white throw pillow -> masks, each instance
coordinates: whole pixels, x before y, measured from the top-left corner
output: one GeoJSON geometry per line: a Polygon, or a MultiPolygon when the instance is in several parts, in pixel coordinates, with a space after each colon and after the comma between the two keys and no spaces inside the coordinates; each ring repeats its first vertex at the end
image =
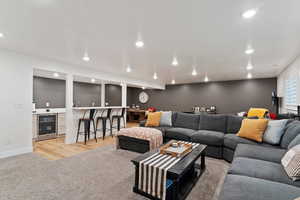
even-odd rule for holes
{"type": "Polygon", "coordinates": [[[281,161],[281,163],[285,170],[288,176],[294,181],[295,181],[300,179],[300,145],[296,145],[287,152],[286,153],[283,157],[281,161]]]}
{"type": "Polygon", "coordinates": [[[172,126],[172,112],[170,111],[166,111],[164,112],[160,112],[162,113],[161,116],[160,122],[160,126],[168,126],[168,127],[172,126]]]}
{"type": "Polygon", "coordinates": [[[274,145],[278,145],[280,142],[281,138],[284,133],[285,128],[288,120],[284,119],[285,120],[270,120],[269,122],[266,130],[263,137],[263,142],[268,143],[274,145]]]}

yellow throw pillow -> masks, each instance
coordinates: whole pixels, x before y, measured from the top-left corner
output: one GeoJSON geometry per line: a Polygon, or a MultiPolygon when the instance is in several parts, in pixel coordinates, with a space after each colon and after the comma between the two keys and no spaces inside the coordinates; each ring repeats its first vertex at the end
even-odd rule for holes
{"type": "Polygon", "coordinates": [[[250,108],[248,112],[247,117],[257,117],[261,119],[261,118],[265,118],[266,114],[269,113],[268,109],[260,108],[250,108]]]}
{"type": "Polygon", "coordinates": [[[160,125],[161,112],[152,112],[154,113],[149,112],[147,120],[145,126],[148,127],[156,127],[160,125]]]}
{"type": "Polygon", "coordinates": [[[268,120],[266,119],[244,119],[242,122],[241,128],[237,134],[237,136],[244,138],[245,138],[259,142],[262,142],[263,138],[263,135],[266,129],[268,124],[268,120]]]}

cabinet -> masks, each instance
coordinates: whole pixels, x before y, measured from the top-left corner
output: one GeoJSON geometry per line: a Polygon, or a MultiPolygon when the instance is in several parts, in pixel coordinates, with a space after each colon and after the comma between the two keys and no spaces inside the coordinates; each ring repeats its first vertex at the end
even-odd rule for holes
{"type": "Polygon", "coordinates": [[[57,118],[57,123],[58,121],[57,127],[58,135],[65,134],[66,130],[65,125],[65,113],[58,113],[57,118]]]}
{"type": "MultiPolygon", "coordinates": [[[[57,134],[60,135],[65,134],[66,130],[65,125],[65,113],[57,113],[57,121],[56,119],[57,125],[57,134]]],[[[38,124],[38,118],[39,114],[33,114],[32,117],[32,135],[33,139],[36,139],[38,136],[39,127],[38,124]]]]}

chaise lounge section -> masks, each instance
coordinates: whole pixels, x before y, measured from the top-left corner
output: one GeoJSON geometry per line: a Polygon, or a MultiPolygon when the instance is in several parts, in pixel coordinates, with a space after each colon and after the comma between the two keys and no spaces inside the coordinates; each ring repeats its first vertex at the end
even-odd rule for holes
{"type": "Polygon", "coordinates": [[[286,151],[286,150],[277,148],[263,147],[255,145],[243,144],[239,144],[236,150],[233,162],[223,185],[223,189],[220,195],[220,200],[238,200],[242,199],[249,200],[293,200],[300,197],[300,182],[291,180],[286,173],[280,162],[286,151]]]}

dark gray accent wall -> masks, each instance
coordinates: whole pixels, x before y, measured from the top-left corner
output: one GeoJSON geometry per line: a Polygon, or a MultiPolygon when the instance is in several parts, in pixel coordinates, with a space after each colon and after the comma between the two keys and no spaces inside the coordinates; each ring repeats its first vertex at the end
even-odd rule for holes
{"type": "Polygon", "coordinates": [[[74,82],[73,85],[74,90],[73,93],[73,97],[74,105],[77,107],[84,107],[93,106],[93,103],[95,104],[94,106],[101,106],[101,85],[97,84],[93,84],[80,82],[74,82]]]}
{"type": "Polygon", "coordinates": [[[105,87],[105,102],[107,102],[109,106],[121,106],[122,104],[122,90],[120,85],[106,84],[105,87]]]}
{"type": "Polygon", "coordinates": [[[167,85],[165,90],[144,90],[150,95],[149,101],[145,104],[140,103],[138,100],[138,95],[143,90],[136,88],[128,88],[128,95],[132,96],[127,98],[129,105],[136,104],[141,106],[141,108],[147,108],[151,106],[155,107],[160,110],[185,111],[191,111],[193,106],[203,106],[208,107],[214,105],[217,107],[218,113],[235,113],[243,111],[247,111],[250,107],[262,107],[274,111],[275,108],[272,105],[271,96],[271,92],[277,88],[277,78],[268,78],[266,79],[256,79],[248,80],[228,81],[218,82],[198,83],[174,85],[167,85]]]}
{"type": "Polygon", "coordinates": [[[65,93],[66,88],[65,83],[66,85],[65,80],[61,80],[53,79],[38,77],[34,76],[36,77],[33,77],[33,102],[36,103],[36,108],[46,108],[46,102],[50,102],[50,107],[53,108],[64,108],[65,106],[65,93]]]}

